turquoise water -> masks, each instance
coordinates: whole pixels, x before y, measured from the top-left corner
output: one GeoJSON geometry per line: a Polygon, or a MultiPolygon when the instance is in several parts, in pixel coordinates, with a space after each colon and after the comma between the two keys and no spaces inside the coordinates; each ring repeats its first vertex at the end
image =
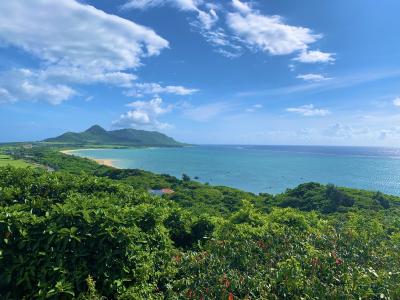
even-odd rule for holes
{"type": "Polygon", "coordinates": [[[175,148],[117,149],[85,150],[74,151],[76,155],[99,159],[112,159],[115,166],[122,168],[136,168],[154,172],[170,174],[179,177],[184,173],[193,178],[197,176],[199,181],[209,183],[213,185],[223,185],[237,188],[256,193],[264,192],[276,194],[305,182],[332,183],[336,185],[384,192],[395,195],[400,195],[400,149],[388,148],[344,147],[290,146],[195,146],[197,147],[175,148]]]}

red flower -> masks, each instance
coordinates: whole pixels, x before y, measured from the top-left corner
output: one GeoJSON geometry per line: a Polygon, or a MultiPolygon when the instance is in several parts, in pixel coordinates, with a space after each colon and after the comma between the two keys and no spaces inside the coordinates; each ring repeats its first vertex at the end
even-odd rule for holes
{"type": "Polygon", "coordinates": [[[225,286],[227,289],[230,285],[230,282],[231,281],[227,280],[225,282],[225,286]]]}
{"type": "Polygon", "coordinates": [[[319,259],[317,258],[313,258],[311,262],[312,266],[315,267],[318,265],[319,265],[319,259]]]}
{"type": "Polygon", "coordinates": [[[228,300],[234,300],[234,296],[232,292],[230,292],[229,295],[228,300]]]}
{"type": "Polygon", "coordinates": [[[343,260],[339,258],[337,258],[336,261],[336,265],[340,265],[343,264],[343,260]]]}
{"type": "Polygon", "coordinates": [[[182,257],[179,255],[174,256],[173,258],[176,263],[180,262],[182,257]]]}
{"type": "Polygon", "coordinates": [[[187,292],[187,296],[190,300],[192,297],[192,291],[190,288],[187,292]]]}

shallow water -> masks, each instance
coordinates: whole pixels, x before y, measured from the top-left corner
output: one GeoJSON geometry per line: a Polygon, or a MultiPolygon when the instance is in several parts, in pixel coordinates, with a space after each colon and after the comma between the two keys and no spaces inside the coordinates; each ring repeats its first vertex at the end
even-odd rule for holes
{"type": "Polygon", "coordinates": [[[305,182],[332,183],[336,185],[384,192],[395,195],[400,195],[400,149],[390,148],[346,147],[294,146],[195,146],[197,147],[174,148],[113,149],[89,150],[76,150],[74,154],[89,158],[113,160],[114,165],[121,168],[137,168],[159,173],[165,173],[180,177],[184,173],[193,178],[197,176],[201,182],[207,182],[213,185],[223,185],[237,188],[257,193],[263,192],[272,193],[279,193],[305,182]]]}

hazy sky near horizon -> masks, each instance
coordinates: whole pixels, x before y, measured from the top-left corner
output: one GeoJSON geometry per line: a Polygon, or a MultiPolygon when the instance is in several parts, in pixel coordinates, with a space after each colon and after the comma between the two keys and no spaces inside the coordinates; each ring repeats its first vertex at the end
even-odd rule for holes
{"type": "Polygon", "coordinates": [[[221,144],[291,144],[400,146],[400,0],[346,0],[325,1],[259,0],[248,1],[234,0],[215,1],[210,0],[15,0],[0,2],[0,142],[39,140],[68,131],[82,131],[96,123],[108,129],[131,128],[161,131],[181,141],[192,143],[221,144]]]}

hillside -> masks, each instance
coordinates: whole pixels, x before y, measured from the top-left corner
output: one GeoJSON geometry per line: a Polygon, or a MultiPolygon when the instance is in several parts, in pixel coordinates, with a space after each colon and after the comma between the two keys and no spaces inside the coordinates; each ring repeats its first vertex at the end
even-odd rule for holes
{"type": "Polygon", "coordinates": [[[400,299],[400,256],[399,197],[372,192],[311,183],[304,184],[278,195],[261,194],[257,195],[226,187],[211,186],[192,181],[185,175],[182,180],[168,175],[159,175],[140,170],[130,169],[121,170],[99,165],[87,159],[65,155],[53,147],[7,148],[13,159],[23,159],[53,169],[0,167],[0,278],[0,299],[7,299],[197,299],[400,299]],[[155,198],[147,190],[168,187],[174,190],[173,194],[155,198]]]}
{"type": "Polygon", "coordinates": [[[183,144],[161,133],[153,131],[148,131],[132,129],[124,129],[108,131],[98,125],[94,125],[85,131],[80,133],[71,132],[67,132],[57,137],[44,140],[44,142],[80,145],[108,145],[131,146],[149,146],[172,147],[176,147],[183,146],[183,144]]]}

